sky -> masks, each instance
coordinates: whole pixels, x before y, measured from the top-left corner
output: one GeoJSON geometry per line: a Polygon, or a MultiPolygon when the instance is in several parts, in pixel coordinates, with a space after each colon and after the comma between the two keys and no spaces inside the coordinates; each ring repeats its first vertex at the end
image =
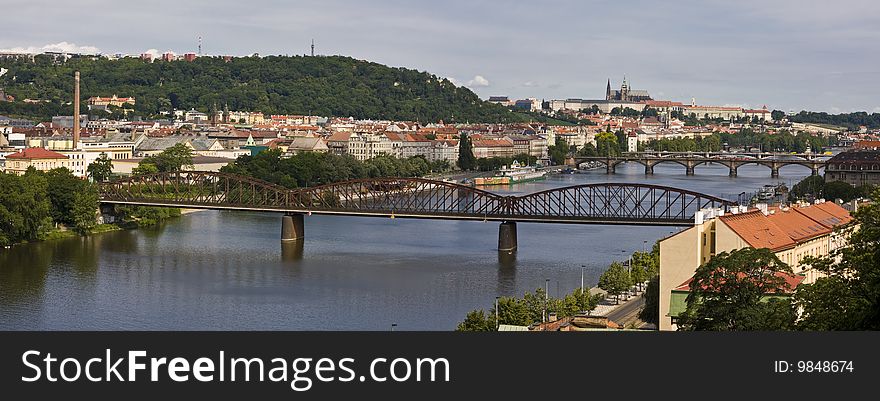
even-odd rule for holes
{"type": "Polygon", "coordinates": [[[790,111],[809,110],[835,113],[857,111],[880,112],[880,2],[873,0],[804,1],[800,0],[599,1],[577,0],[518,1],[448,0],[444,1],[394,0],[360,1],[328,0],[311,1],[249,0],[163,0],[136,2],[17,0],[1,0],[4,22],[0,51],[66,50],[92,53],[197,52],[198,36],[203,38],[203,53],[212,55],[301,54],[309,52],[310,41],[314,38],[317,55],[341,55],[429,72],[468,87],[482,97],[507,96],[516,99],[604,98],[607,78],[616,89],[625,75],[631,88],[648,90],[653,98],[709,105],[734,105],[790,111]]]}

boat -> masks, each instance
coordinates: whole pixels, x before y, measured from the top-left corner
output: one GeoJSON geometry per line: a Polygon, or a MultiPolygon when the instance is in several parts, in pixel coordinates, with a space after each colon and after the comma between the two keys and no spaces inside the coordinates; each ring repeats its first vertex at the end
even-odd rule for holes
{"type": "Polygon", "coordinates": [[[776,193],[775,192],[775,185],[766,185],[761,189],[760,189],[757,195],[757,199],[764,201],[769,200],[775,197],[776,193]]]}
{"type": "Polygon", "coordinates": [[[508,185],[537,180],[545,178],[546,172],[537,170],[537,168],[532,166],[523,166],[516,161],[509,166],[504,166],[491,177],[479,177],[474,179],[474,183],[479,186],[498,185],[508,185]]]}

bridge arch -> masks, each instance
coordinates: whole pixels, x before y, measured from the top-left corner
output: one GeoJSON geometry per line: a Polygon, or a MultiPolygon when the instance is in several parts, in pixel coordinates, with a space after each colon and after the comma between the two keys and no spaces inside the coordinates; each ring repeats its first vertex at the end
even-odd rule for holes
{"type": "Polygon", "coordinates": [[[501,195],[462,184],[419,178],[386,178],[360,179],[292,190],[260,180],[231,174],[206,172],[180,172],[135,176],[101,185],[101,202],[111,204],[130,204],[156,206],[330,214],[509,221],[619,224],[690,225],[697,210],[708,207],[725,207],[734,203],[717,197],[683,189],[637,183],[596,183],[557,188],[520,196],[501,195]]]}

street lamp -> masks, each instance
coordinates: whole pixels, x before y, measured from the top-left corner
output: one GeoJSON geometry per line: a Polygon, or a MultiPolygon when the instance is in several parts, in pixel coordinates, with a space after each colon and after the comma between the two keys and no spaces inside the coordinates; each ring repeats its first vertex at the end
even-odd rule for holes
{"type": "Polygon", "coordinates": [[[585,265],[581,265],[581,290],[583,295],[585,285],[584,281],[585,271],[585,265]]]}
{"type": "Polygon", "coordinates": [[[543,309],[542,314],[542,322],[546,322],[547,320],[547,304],[549,300],[548,290],[549,286],[549,283],[550,279],[548,278],[546,279],[545,280],[545,300],[543,309]]]}

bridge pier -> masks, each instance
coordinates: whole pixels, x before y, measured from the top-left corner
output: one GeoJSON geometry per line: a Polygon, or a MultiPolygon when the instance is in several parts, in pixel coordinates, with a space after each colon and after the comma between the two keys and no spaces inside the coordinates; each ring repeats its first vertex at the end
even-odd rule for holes
{"type": "Polygon", "coordinates": [[[616,165],[609,162],[609,163],[606,164],[606,174],[614,174],[616,165]]]}
{"type": "Polygon", "coordinates": [[[774,166],[772,167],[771,168],[771,178],[778,178],[779,176],[779,167],[774,166]]]}
{"type": "Polygon", "coordinates": [[[695,167],[693,166],[686,166],[686,174],[687,176],[691,176],[695,175],[695,167]]]}
{"type": "Polygon", "coordinates": [[[516,222],[512,221],[505,221],[500,224],[499,230],[498,245],[498,251],[515,251],[517,248],[517,231],[516,222]]]}
{"type": "Polygon", "coordinates": [[[287,214],[282,217],[281,241],[283,242],[300,240],[304,238],[304,221],[303,214],[299,213],[294,213],[290,214],[287,214]]]}
{"type": "Polygon", "coordinates": [[[645,174],[648,175],[653,175],[654,171],[653,170],[653,165],[645,165],[645,174]]]}
{"type": "Polygon", "coordinates": [[[819,174],[819,165],[812,165],[811,168],[811,175],[814,176],[818,176],[819,174]]]}
{"type": "Polygon", "coordinates": [[[738,168],[734,167],[730,167],[729,170],[729,177],[737,177],[738,173],[738,168]]]}

